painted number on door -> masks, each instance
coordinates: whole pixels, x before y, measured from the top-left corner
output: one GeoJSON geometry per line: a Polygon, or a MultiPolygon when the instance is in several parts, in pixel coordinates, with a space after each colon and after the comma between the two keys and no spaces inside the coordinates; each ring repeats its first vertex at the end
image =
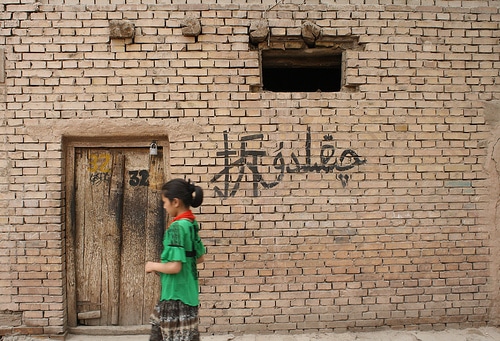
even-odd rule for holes
{"type": "Polygon", "coordinates": [[[129,179],[129,184],[132,186],[149,186],[149,179],[148,181],[149,176],[149,172],[146,170],[136,170],[132,171],[129,171],[130,181],[129,179]]]}
{"type": "Polygon", "coordinates": [[[89,165],[90,171],[90,180],[91,184],[96,185],[109,180],[110,179],[111,163],[111,154],[107,153],[94,153],[90,155],[89,165]]]}

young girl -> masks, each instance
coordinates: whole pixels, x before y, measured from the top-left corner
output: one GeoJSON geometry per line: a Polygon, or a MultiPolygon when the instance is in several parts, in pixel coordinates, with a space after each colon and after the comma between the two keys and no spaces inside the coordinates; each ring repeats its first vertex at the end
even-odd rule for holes
{"type": "Polygon", "coordinates": [[[203,192],[200,187],[181,179],[174,179],[162,186],[162,199],[166,210],[169,216],[174,218],[165,232],[163,242],[163,251],[161,255],[161,262],[146,262],[145,269],[147,273],[159,273],[161,282],[161,294],[160,301],[155,308],[151,318],[152,327],[150,341],[199,341],[198,320],[199,290],[196,264],[203,262],[203,256],[205,252],[205,248],[198,234],[199,226],[189,207],[199,207],[203,200],[203,192]]]}

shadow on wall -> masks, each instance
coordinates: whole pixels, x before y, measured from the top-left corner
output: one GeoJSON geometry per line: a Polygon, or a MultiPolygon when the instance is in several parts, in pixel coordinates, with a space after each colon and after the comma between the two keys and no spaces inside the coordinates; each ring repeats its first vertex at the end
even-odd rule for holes
{"type": "Polygon", "coordinates": [[[500,193],[500,101],[485,103],[485,119],[487,124],[491,125],[491,136],[487,142],[488,152],[485,166],[485,170],[489,176],[488,180],[490,188],[490,192],[493,197],[489,200],[491,207],[489,207],[488,212],[491,210],[495,212],[491,221],[488,222],[491,233],[491,280],[492,304],[490,312],[490,320],[493,325],[500,325],[500,193]]]}

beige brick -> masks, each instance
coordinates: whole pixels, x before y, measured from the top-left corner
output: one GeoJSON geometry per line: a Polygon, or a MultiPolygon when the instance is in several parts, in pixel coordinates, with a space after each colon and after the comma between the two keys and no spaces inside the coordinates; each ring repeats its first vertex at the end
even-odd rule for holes
{"type": "MultiPolygon", "coordinates": [[[[488,307],[498,304],[487,285],[498,282],[491,258],[498,245],[489,237],[493,228],[490,195],[498,192],[494,169],[488,169],[493,132],[489,121],[499,91],[494,85],[499,70],[495,33],[498,10],[472,2],[431,3],[427,6],[359,5],[347,0],[345,5],[282,5],[268,12],[274,47],[301,47],[301,38],[283,44],[285,35],[300,36],[299,20],[317,20],[326,38],[359,35],[360,46],[346,51],[345,89],[337,93],[255,92],[261,81],[258,49],[248,46],[248,20],[258,20],[273,3],[258,5],[232,4],[230,9],[198,4],[77,4],[71,0],[56,0],[50,11],[26,12],[33,5],[5,5],[4,34],[0,36],[5,62],[0,64],[0,110],[5,111],[4,140],[4,167],[0,197],[4,204],[0,232],[0,291],[0,309],[22,313],[27,317],[18,331],[37,333],[64,333],[64,219],[66,150],[61,141],[67,129],[78,136],[78,125],[90,119],[100,120],[95,135],[110,141],[119,136],[135,136],[144,123],[164,125],[169,142],[168,174],[172,177],[192,176],[206,189],[204,205],[198,210],[209,259],[200,271],[201,293],[201,330],[210,333],[368,329],[384,325],[413,328],[462,327],[495,319],[488,307]],[[257,159],[258,175],[253,175],[248,166],[253,159],[248,155],[240,187],[233,198],[215,197],[213,177],[224,168],[224,131],[228,131],[229,149],[236,152],[229,162],[238,160],[242,137],[262,133],[262,140],[246,142],[246,150],[267,152],[257,159]],[[109,41],[108,19],[133,19],[138,32],[133,42],[109,41]],[[199,14],[204,30],[197,39],[182,36],[179,23],[190,10],[199,14]],[[326,154],[329,164],[348,165],[354,161],[353,154],[341,155],[351,149],[367,161],[347,169],[317,170],[326,154]],[[201,130],[198,134],[171,129],[170,122],[187,122],[201,130]],[[283,169],[283,175],[272,189],[257,183],[258,196],[254,196],[252,180],[275,180],[283,169]],[[280,152],[283,159],[273,159],[280,152]]],[[[241,168],[234,166],[231,187],[241,168]]]]}

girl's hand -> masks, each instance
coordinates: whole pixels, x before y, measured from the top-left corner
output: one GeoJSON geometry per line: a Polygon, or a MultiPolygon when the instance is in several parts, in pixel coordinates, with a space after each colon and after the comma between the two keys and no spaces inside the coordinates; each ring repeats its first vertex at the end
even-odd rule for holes
{"type": "Polygon", "coordinates": [[[156,264],[157,263],[148,261],[145,266],[145,269],[146,273],[156,272],[156,264]]]}

